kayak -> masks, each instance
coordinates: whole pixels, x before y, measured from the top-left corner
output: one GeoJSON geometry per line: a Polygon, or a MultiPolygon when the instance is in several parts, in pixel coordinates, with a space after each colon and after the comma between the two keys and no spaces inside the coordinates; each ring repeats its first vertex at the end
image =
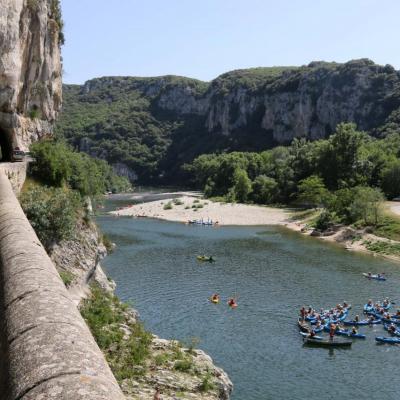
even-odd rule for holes
{"type": "Polygon", "coordinates": [[[373,305],[371,305],[365,304],[363,310],[365,311],[363,312],[370,313],[371,313],[375,312],[375,309],[373,305]]]}
{"type": "MultiPolygon", "coordinates": [[[[358,333],[352,333],[352,331],[345,329],[340,329],[335,331],[335,335],[341,336],[345,336],[353,338],[365,339],[366,337],[366,335],[358,333]]],[[[325,324],[324,329],[325,331],[329,332],[330,330],[329,326],[325,324]]]]}
{"type": "Polygon", "coordinates": [[[375,320],[371,321],[367,320],[363,320],[356,322],[358,321],[343,321],[343,324],[349,326],[355,325],[356,326],[371,325],[378,324],[379,324],[383,321],[380,319],[375,320]]]}
{"type": "Polygon", "coordinates": [[[375,339],[377,342],[393,344],[400,344],[400,338],[396,338],[392,337],[393,338],[380,337],[376,337],[375,339]]]}
{"type": "Polygon", "coordinates": [[[387,323],[393,323],[397,325],[400,325],[400,320],[398,319],[389,319],[381,317],[382,322],[387,323]]]}
{"type": "Polygon", "coordinates": [[[347,341],[327,340],[321,340],[308,338],[304,338],[305,344],[314,346],[325,347],[349,347],[352,345],[352,341],[347,341]]]}
{"type": "Polygon", "coordinates": [[[367,273],[363,273],[363,276],[369,279],[372,279],[380,281],[386,281],[386,277],[385,277],[381,275],[377,275],[373,274],[369,275],[367,273]]]}
{"type": "MultiPolygon", "coordinates": [[[[309,338],[309,333],[302,332],[298,332],[301,333],[299,334],[306,338],[309,338]]],[[[321,336],[314,336],[313,339],[318,340],[323,340],[323,337],[321,336]]]]}
{"type": "Polygon", "coordinates": [[[397,330],[393,332],[389,332],[389,326],[388,324],[384,324],[384,329],[387,331],[391,334],[395,336],[400,337],[400,330],[396,329],[397,330]]]}
{"type": "Polygon", "coordinates": [[[219,299],[214,299],[210,298],[210,300],[209,298],[210,302],[215,303],[213,304],[218,304],[219,303],[219,299]]]}
{"type": "Polygon", "coordinates": [[[197,260],[199,261],[210,262],[214,262],[215,260],[212,256],[208,257],[209,256],[197,256],[197,260]]]}
{"type": "Polygon", "coordinates": [[[231,304],[228,303],[228,306],[233,309],[237,307],[239,305],[237,303],[231,304]]]}
{"type": "Polygon", "coordinates": [[[298,320],[298,326],[301,332],[309,333],[311,330],[307,323],[304,322],[300,320],[298,320]]]}

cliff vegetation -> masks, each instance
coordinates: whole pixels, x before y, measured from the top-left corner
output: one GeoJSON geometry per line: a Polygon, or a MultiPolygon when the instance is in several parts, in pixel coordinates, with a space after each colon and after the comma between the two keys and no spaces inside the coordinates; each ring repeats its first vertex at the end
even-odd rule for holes
{"type": "Polygon", "coordinates": [[[356,123],[359,129],[374,137],[381,138],[399,130],[400,117],[400,73],[390,66],[380,66],[367,59],[361,59],[342,64],[337,63],[315,62],[299,67],[258,68],[228,72],[209,82],[202,82],[184,77],[168,76],[152,78],[106,77],[91,80],[82,85],[64,85],[64,108],[56,132],[67,139],[74,147],[100,158],[107,160],[131,179],[137,179],[142,183],[180,183],[187,178],[180,167],[204,153],[225,153],[234,151],[259,152],[281,145],[287,146],[295,139],[317,140],[326,138],[333,134],[340,123],[347,122],[356,123]]]}

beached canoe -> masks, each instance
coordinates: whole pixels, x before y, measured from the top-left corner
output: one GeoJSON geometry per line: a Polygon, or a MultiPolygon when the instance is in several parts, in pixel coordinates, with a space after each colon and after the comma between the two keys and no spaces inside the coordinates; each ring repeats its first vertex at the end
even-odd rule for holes
{"type": "Polygon", "coordinates": [[[400,338],[390,337],[392,338],[384,337],[376,337],[375,340],[380,343],[396,344],[400,344],[400,338]]]}
{"type": "Polygon", "coordinates": [[[305,338],[304,340],[305,344],[312,346],[325,347],[331,348],[334,347],[349,347],[352,345],[352,341],[334,340],[318,340],[309,338],[305,338]]]}
{"type": "Polygon", "coordinates": [[[380,281],[386,281],[386,277],[385,277],[381,275],[377,275],[373,274],[369,275],[367,273],[363,273],[363,276],[369,279],[372,279],[380,281]]]}

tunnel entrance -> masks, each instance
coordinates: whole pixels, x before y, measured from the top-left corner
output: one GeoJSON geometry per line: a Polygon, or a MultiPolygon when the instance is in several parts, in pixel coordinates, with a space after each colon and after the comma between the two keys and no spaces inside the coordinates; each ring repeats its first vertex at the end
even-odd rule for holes
{"type": "Polygon", "coordinates": [[[9,134],[4,130],[0,128],[0,162],[11,162],[12,160],[12,155],[13,149],[11,139],[9,134]]]}

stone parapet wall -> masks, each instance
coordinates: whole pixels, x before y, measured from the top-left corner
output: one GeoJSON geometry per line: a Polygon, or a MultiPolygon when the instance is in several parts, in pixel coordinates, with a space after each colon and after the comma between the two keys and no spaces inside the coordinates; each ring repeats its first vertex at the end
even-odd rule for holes
{"type": "Polygon", "coordinates": [[[46,400],[50,399],[65,400],[118,400],[124,397],[106,361],[75,305],[71,299],[55,268],[25,216],[13,192],[11,185],[4,172],[0,170],[0,319],[3,323],[1,327],[0,336],[0,400],[46,400]]]}

